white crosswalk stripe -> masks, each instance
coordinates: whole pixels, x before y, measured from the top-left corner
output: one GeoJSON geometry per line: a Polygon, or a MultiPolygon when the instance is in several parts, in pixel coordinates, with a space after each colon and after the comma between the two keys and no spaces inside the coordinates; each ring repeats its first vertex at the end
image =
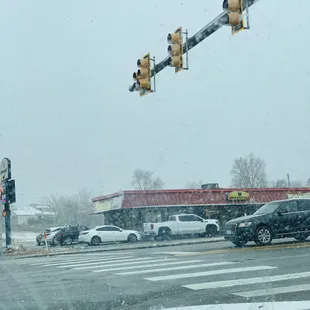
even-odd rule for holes
{"type": "Polygon", "coordinates": [[[271,276],[258,277],[233,280],[218,281],[214,282],[209,282],[194,284],[193,284],[186,285],[182,286],[193,290],[212,289],[218,288],[222,288],[247,285],[265,283],[277,282],[281,281],[286,280],[300,279],[310,277],[310,272],[302,272],[304,273],[287,274],[271,276]]]}
{"type": "Polygon", "coordinates": [[[250,271],[254,271],[267,270],[276,268],[278,267],[264,266],[258,266],[256,267],[248,267],[236,268],[228,269],[214,270],[210,271],[193,273],[183,274],[172,275],[155,277],[147,278],[145,279],[152,281],[159,281],[170,280],[181,279],[199,277],[204,276],[217,275],[231,273],[238,273],[250,271]]]}
{"type": "Polygon", "coordinates": [[[305,291],[310,291],[310,284],[307,284],[303,285],[297,285],[282,287],[268,288],[260,290],[247,291],[243,292],[233,293],[231,294],[247,298],[263,296],[273,295],[277,294],[290,293],[305,291]]]}
{"type": "MultiPolygon", "coordinates": [[[[149,268],[154,267],[154,260],[153,263],[148,265],[142,265],[140,264],[136,266],[124,267],[120,267],[104,269],[95,270],[92,272],[97,273],[113,271],[125,270],[143,268],[149,268]]],[[[179,261],[160,263],[156,263],[156,266],[162,266],[177,265],[191,263],[197,263],[202,261],[200,260],[192,260],[190,261],[179,261]]],[[[75,270],[78,270],[82,268],[80,268],[75,268],[75,270]]],[[[143,264],[146,263],[144,260],[143,264]]],[[[88,267],[83,267],[86,268],[88,267]]],[[[147,263],[149,263],[148,261],[147,263]]]]}
{"type": "MultiPolygon", "coordinates": [[[[274,264],[272,266],[262,265],[251,265],[248,263],[244,263],[229,261],[212,261],[208,258],[193,259],[193,257],[177,256],[186,252],[161,252],[161,255],[151,256],[138,256],[132,252],[128,252],[123,254],[117,253],[106,253],[103,255],[85,255],[73,256],[69,255],[50,259],[41,260],[36,263],[31,263],[32,266],[36,268],[35,272],[40,272],[37,268],[45,270],[49,268],[52,270],[58,269],[64,272],[70,271],[92,274],[97,277],[106,277],[106,274],[122,277],[132,277],[132,281],[164,282],[171,285],[177,285],[190,290],[196,291],[218,289],[224,290],[226,293],[246,299],[281,294],[289,294],[293,292],[310,292],[310,281],[305,283],[310,277],[310,271],[295,273],[288,273],[274,264]],[[267,283],[267,287],[259,287],[259,285],[267,283]],[[294,285],[290,282],[294,279],[294,285]],[[276,283],[274,288],[273,283],[276,283]]],[[[27,274],[21,276],[27,277],[27,274]]]]}
{"type": "Polygon", "coordinates": [[[90,263],[101,261],[101,262],[108,261],[112,261],[120,259],[128,259],[132,258],[132,256],[128,256],[126,257],[106,257],[101,259],[99,258],[94,259],[78,260],[68,260],[60,261],[54,262],[56,261],[50,262],[52,263],[43,262],[39,264],[31,264],[33,265],[37,265],[37,266],[41,265],[45,267],[53,266],[66,265],[83,264],[92,264],[90,263]]]}
{"type": "MultiPolygon", "coordinates": [[[[57,268],[69,268],[85,266],[86,263],[89,266],[93,265],[97,265],[99,263],[103,263],[107,264],[115,262],[115,263],[120,262],[128,262],[137,260],[140,261],[147,260],[150,258],[136,258],[126,257],[124,258],[116,258],[110,259],[112,258],[107,259],[99,260],[88,262],[81,262],[77,261],[76,263],[69,262],[71,263],[60,263],[56,265],[53,265],[57,268]]],[[[46,267],[50,265],[44,265],[46,267]]]]}
{"type": "Polygon", "coordinates": [[[154,269],[144,270],[127,272],[119,273],[115,273],[118,275],[125,275],[142,274],[149,273],[160,272],[164,271],[165,273],[166,271],[183,270],[192,269],[206,267],[218,266],[230,264],[236,264],[233,262],[218,262],[220,263],[216,263],[200,264],[190,265],[175,267],[164,268],[154,269]]]}
{"type": "MultiPolygon", "coordinates": [[[[35,266],[44,265],[50,263],[67,262],[88,261],[108,258],[110,259],[122,257],[133,257],[133,253],[131,252],[127,252],[125,253],[113,253],[105,254],[107,253],[101,254],[98,253],[94,254],[90,253],[92,254],[86,253],[88,254],[74,255],[63,255],[59,256],[43,257],[39,258],[39,260],[35,263],[33,263],[29,264],[35,266]]],[[[33,258],[29,260],[33,261],[33,258]]]]}
{"type": "MultiPolygon", "coordinates": [[[[116,260],[116,259],[104,262],[104,266],[117,266],[130,264],[134,263],[135,264],[139,264],[144,261],[150,262],[154,262],[154,260],[146,257],[142,258],[124,259],[120,259],[116,260]]],[[[73,268],[78,267],[85,266],[85,262],[84,264],[64,265],[58,266],[55,268],[73,268]]],[[[102,262],[98,262],[94,263],[90,263],[86,265],[89,266],[93,265],[98,267],[98,265],[103,265],[102,262]]],[[[167,261],[175,260],[172,257],[171,259],[167,259],[167,261]]]]}
{"type": "Polygon", "coordinates": [[[172,255],[184,255],[196,253],[197,252],[172,252],[166,251],[168,252],[156,252],[153,254],[158,254],[163,255],[161,254],[172,255]]]}

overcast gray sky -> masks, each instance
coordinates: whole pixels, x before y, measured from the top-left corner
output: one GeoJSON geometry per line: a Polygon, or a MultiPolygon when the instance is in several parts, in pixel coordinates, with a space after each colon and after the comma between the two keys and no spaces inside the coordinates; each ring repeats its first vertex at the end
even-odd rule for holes
{"type": "Polygon", "coordinates": [[[219,182],[221,186],[230,186],[230,170],[234,158],[253,152],[267,161],[269,179],[283,178],[289,172],[292,179],[307,179],[310,175],[309,161],[310,155],[310,97],[309,93],[310,81],[310,0],[261,0],[250,9],[251,29],[232,37],[229,27],[224,27],[190,51],[190,70],[175,75],[173,68],[167,68],[157,76],[157,93],[140,98],[137,93],[128,92],[137,58],[149,52],[160,61],[167,56],[166,35],[180,26],[187,27],[191,36],[218,15],[221,11],[222,0],[125,1],[79,0],[60,1],[24,0],[8,1],[0,0],[0,104],[1,121],[0,135],[0,157],[9,157],[12,161],[13,176],[16,180],[18,205],[34,202],[51,193],[71,194],[85,186],[97,193],[107,194],[122,189],[129,189],[133,170],[139,168],[150,170],[163,179],[166,188],[182,188],[189,181],[202,179],[207,182],[219,182]]]}

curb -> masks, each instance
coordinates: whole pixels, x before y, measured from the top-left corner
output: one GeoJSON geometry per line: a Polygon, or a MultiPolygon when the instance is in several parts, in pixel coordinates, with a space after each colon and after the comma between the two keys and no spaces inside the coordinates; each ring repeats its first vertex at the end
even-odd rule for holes
{"type": "MultiPolygon", "coordinates": [[[[131,248],[116,248],[104,249],[104,248],[96,250],[84,250],[80,251],[64,252],[49,253],[48,256],[52,256],[69,255],[93,253],[109,252],[116,251],[126,251],[140,249],[156,248],[163,247],[179,246],[186,245],[204,244],[222,242],[226,241],[224,238],[223,239],[213,240],[199,241],[193,242],[191,241],[187,242],[166,244],[146,245],[142,245],[131,248]]],[[[45,257],[47,256],[46,254],[42,254],[16,255],[17,256],[11,255],[6,255],[3,252],[3,256],[7,258],[19,259],[28,258],[45,257]]]]}

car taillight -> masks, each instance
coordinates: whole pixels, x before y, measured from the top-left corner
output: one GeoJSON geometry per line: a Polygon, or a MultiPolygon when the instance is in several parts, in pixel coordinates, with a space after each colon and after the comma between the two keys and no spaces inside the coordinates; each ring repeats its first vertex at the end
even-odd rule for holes
{"type": "Polygon", "coordinates": [[[89,233],[90,232],[82,232],[82,235],[85,235],[89,233]]]}
{"type": "Polygon", "coordinates": [[[154,224],[151,224],[150,227],[152,231],[154,228],[154,224]]]}

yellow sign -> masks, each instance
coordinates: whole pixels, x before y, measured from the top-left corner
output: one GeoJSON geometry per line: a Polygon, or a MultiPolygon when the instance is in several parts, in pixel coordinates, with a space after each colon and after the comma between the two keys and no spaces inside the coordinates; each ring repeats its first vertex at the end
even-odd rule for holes
{"type": "Polygon", "coordinates": [[[302,193],[298,194],[287,194],[288,199],[304,198],[310,198],[310,193],[302,193]]]}
{"type": "Polygon", "coordinates": [[[236,191],[232,192],[227,195],[227,199],[231,201],[245,201],[250,199],[249,194],[250,193],[239,191],[236,191]]]}
{"type": "Polygon", "coordinates": [[[95,212],[101,212],[108,211],[121,208],[123,199],[123,195],[119,195],[119,196],[95,202],[95,212]]]}

